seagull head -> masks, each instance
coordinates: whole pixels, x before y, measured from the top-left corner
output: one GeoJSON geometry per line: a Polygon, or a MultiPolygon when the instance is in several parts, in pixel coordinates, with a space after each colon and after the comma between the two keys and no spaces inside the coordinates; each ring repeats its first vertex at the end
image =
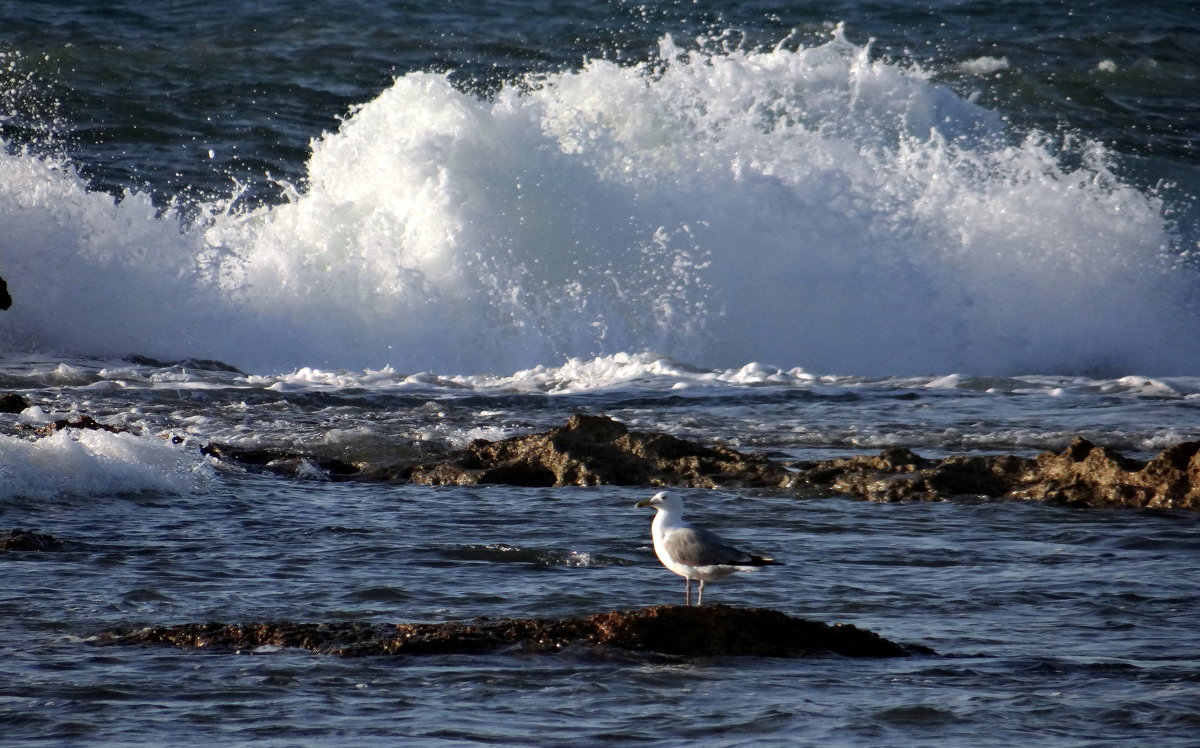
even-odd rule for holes
{"type": "Polygon", "coordinates": [[[660,491],[650,498],[639,502],[634,506],[637,508],[643,508],[648,507],[671,512],[682,512],[682,500],[674,494],[666,491],[660,491]]]}

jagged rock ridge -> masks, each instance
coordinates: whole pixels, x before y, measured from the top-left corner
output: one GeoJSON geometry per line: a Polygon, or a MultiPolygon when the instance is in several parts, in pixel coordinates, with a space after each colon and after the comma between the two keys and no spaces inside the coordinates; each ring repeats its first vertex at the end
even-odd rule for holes
{"type": "Polygon", "coordinates": [[[606,485],[633,485],[707,487],[739,487],[778,486],[787,479],[787,469],[761,456],[744,454],[720,445],[705,446],[664,433],[632,432],[624,425],[608,417],[574,414],[565,426],[540,434],[513,437],[495,442],[475,440],[461,456],[445,461],[415,466],[406,476],[411,482],[426,484],[455,484],[500,483],[531,486],[606,485]]]}
{"type": "Polygon", "coordinates": [[[804,484],[873,501],[941,500],[962,497],[1014,500],[1031,500],[1075,506],[1108,506],[1200,510],[1200,442],[1185,442],[1168,448],[1149,461],[1137,461],[1083,439],[1077,439],[1061,452],[1046,452],[1034,458],[1011,456],[954,456],[939,460],[925,459],[904,448],[887,450],[877,457],[851,457],[808,463],[802,466],[798,477],[804,484]]]}
{"type": "MultiPolygon", "coordinates": [[[[857,456],[788,465],[721,445],[708,446],[663,433],[637,432],[608,417],[576,414],[562,427],[493,442],[477,440],[464,449],[435,460],[417,459],[391,465],[375,465],[293,452],[210,444],[202,447],[203,454],[247,468],[282,473],[292,477],[374,481],[402,481],[430,485],[467,485],[491,483],[528,486],[621,485],[778,489],[808,496],[841,494],[881,502],[981,498],[995,500],[1031,500],[1068,505],[1200,510],[1200,441],[1175,444],[1148,461],[1135,460],[1081,438],[1060,452],[1046,452],[1033,458],[1010,455],[957,455],[941,459],[926,459],[905,448],[887,449],[877,456],[857,456]]],[[[81,416],[40,427],[39,434],[66,428],[124,430],[81,416]]]]}

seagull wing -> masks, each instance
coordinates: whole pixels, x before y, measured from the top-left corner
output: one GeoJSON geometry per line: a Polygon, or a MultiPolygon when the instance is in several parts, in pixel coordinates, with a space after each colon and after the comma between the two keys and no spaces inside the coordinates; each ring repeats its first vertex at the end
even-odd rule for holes
{"type": "Polygon", "coordinates": [[[664,538],[664,547],[671,558],[680,563],[696,567],[729,565],[734,566],[755,564],[752,556],[730,545],[717,535],[704,529],[687,526],[676,528],[667,533],[664,538]]]}

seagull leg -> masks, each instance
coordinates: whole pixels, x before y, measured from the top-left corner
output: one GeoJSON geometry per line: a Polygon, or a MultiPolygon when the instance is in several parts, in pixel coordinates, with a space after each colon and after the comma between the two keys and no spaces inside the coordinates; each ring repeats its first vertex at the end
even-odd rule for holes
{"type": "Polygon", "coordinates": [[[685,596],[686,606],[691,606],[691,577],[685,577],[685,596]]]}
{"type": "Polygon", "coordinates": [[[697,606],[702,605],[702,599],[704,587],[704,580],[700,578],[699,583],[697,601],[697,606]]]}

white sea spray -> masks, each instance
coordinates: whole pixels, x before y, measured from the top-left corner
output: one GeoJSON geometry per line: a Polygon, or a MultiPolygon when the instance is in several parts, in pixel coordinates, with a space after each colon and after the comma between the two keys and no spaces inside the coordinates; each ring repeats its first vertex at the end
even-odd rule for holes
{"type": "Polygon", "coordinates": [[[204,205],[195,224],[133,192],[119,200],[87,189],[70,165],[20,152],[0,155],[0,267],[16,300],[0,339],[9,348],[96,354],[219,358],[255,371],[379,371],[496,374],[649,352],[719,370],[758,361],[787,370],[869,374],[943,371],[1183,374],[1200,372],[1194,271],[1175,261],[1181,246],[1159,197],[1120,180],[1103,145],[1008,130],[1001,116],[951,92],[917,68],[880,60],[836,33],[826,45],[798,48],[685,50],[664,37],[657,60],[632,67],[593,60],[572,71],[541,75],[482,99],[456,90],[442,73],[408,73],[313,143],[306,182],[283,204],[236,212],[227,201],[204,205]]]}
{"type": "Polygon", "coordinates": [[[0,497],[46,499],[64,496],[120,495],[145,493],[190,494],[206,490],[213,476],[212,468],[198,452],[157,437],[97,430],[65,429],[37,439],[0,435],[0,497]]]}

